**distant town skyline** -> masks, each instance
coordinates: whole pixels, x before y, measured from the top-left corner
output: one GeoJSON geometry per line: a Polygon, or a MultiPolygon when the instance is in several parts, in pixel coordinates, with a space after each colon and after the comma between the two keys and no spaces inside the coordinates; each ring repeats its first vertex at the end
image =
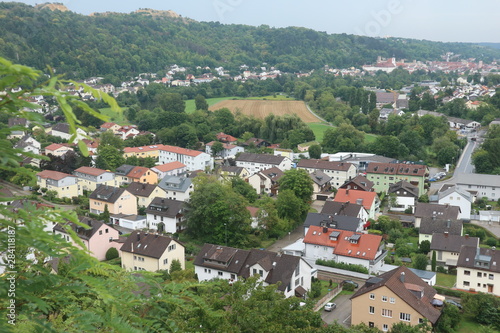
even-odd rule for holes
{"type": "MultiPolygon", "coordinates": [[[[443,0],[439,1],[421,0],[383,0],[327,1],[313,0],[308,1],[290,0],[276,0],[272,1],[254,0],[194,0],[188,1],[150,0],[136,1],[58,0],[72,11],[87,15],[94,12],[104,12],[108,11],[129,13],[141,8],[148,8],[162,10],[171,10],[182,16],[199,21],[217,21],[224,24],[267,25],[271,27],[282,27],[295,26],[308,28],[329,33],[342,33],[378,37],[398,37],[448,42],[500,42],[498,34],[500,23],[496,15],[500,10],[500,1],[492,0],[483,0],[479,2],[460,0],[443,0]]],[[[21,2],[32,5],[43,2],[26,0],[21,2]]]]}

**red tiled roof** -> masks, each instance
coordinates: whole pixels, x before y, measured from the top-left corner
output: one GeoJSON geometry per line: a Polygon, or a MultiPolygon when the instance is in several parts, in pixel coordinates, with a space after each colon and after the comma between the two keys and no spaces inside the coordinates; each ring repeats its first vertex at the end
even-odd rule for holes
{"type": "Polygon", "coordinates": [[[303,242],[306,243],[324,246],[332,248],[332,253],[338,255],[346,256],[370,260],[374,260],[378,250],[382,241],[382,235],[363,234],[355,232],[322,227],[320,226],[310,226],[303,242]],[[336,241],[329,238],[332,232],[338,232],[339,234],[336,241]],[[359,236],[357,243],[353,243],[350,239],[354,235],[359,236]],[[325,228],[328,231],[325,233],[325,228]]]}
{"type": "Polygon", "coordinates": [[[348,202],[362,205],[368,211],[370,211],[372,205],[377,195],[375,192],[371,192],[356,190],[350,190],[339,188],[335,197],[333,201],[338,202],[344,202],[342,203],[348,202]],[[362,200],[362,202],[358,203],[358,199],[362,200]]]}
{"type": "Polygon", "coordinates": [[[222,140],[228,142],[236,142],[237,140],[238,139],[230,135],[228,135],[222,132],[219,133],[217,133],[216,136],[217,140],[222,140]]]}
{"type": "MultiPolygon", "coordinates": [[[[226,143],[222,143],[224,149],[232,149],[236,147],[238,146],[232,144],[226,143]]],[[[211,147],[215,142],[219,142],[217,141],[212,141],[206,144],[206,145],[211,147]]]]}
{"type": "Polygon", "coordinates": [[[94,176],[98,176],[108,171],[102,169],[90,167],[83,166],[75,170],[75,172],[85,173],[86,174],[94,176]]]}
{"type": "Polygon", "coordinates": [[[103,124],[102,123],[101,128],[108,128],[108,129],[114,126],[115,125],[117,124],[112,122],[111,122],[107,122],[103,124]]]}
{"type": "Polygon", "coordinates": [[[259,210],[259,208],[250,206],[247,206],[246,208],[250,213],[252,217],[257,217],[257,214],[259,210]]]}
{"type": "Polygon", "coordinates": [[[301,159],[296,167],[301,168],[310,168],[322,170],[331,170],[344,171],[348,171],[352,164],[347,162],[325,161],[326,160],[312,159],[301,159]]]}
{"type": "Polygon", "coordinates": [[[54,151],[64,147],[67,147],[61,144],[53,143],[51,144],[45,148],[45,150],[49,150],[54,151]]]}
{"type": "Polygon", "coordinates": [[[38,173],[37,172],[37,176],[39,176],[42,178],[47,179],[60,180],[67,177],[75,177],[75,176],[68,174],[56,171],[50,170],[45,170],[38,173]]]}
{"type": "Polygon", "coordinates": [[[159,150],[165,146],[160,144],[158,145],[154,145],[138,147],[125,147],[124,149],[124,153],[129,153],[136,152],[134,153],[142,152],[146,152],[155,151],[159,150]]]}
{"type": "Polygon", "coordinates": [[[139,166],[135,166],[127,175],[127,177],[134,178],[139,178],[143,176],[146,172],[150,170],[149,168],[139,166]]]}
{"type": "Polygon", "coordinates": [[[191,156],[195,157],[203,153],[200,151],[193,150],[179,147],[167,145],[162,145],[164,146],[159,149],[166,151],[178,154],[191,156]]]}
{"type": "Polygon", "coordinates": [[[182,168],[186,167],[186,165],[178,161],[176,161],[168,163],[161,165],[160,165],[153,167],[161,172],[167,172],[173,170],[182,168]]]}
{"type": "Polygon", "coordinates": [[[387,163],[369,163],[367,168],[366,173],[385,174],[392,174],[414,176],[425,176],[427,169],[426,165],[409,164],[399,163],[401,164],[387,163]]]}

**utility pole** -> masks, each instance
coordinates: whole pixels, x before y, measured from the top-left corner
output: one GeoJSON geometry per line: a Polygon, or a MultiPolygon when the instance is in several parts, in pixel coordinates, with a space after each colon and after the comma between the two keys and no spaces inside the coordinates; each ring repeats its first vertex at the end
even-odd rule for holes
{"type": "Polygon", "coordinates": [[[225,246],[227,246],[227,223],[224,223],[225,229],[225,246]]]}

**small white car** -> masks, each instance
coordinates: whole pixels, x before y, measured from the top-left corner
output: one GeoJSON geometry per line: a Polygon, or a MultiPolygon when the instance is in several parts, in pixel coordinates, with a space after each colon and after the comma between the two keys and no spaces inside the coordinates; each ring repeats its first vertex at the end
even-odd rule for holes
{"type": "Polygon", "coordinates": [[[331,302],[327,303],[324,307],[324,310],[330,312],[336,308],[336,304],[331,302]]]}

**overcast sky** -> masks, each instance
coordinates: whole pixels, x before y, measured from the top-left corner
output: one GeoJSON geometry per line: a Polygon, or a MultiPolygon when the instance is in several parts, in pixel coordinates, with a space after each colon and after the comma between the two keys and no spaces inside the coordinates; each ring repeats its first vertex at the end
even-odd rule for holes
{"type": "MultiPolygon", "coordinates": [[[[75,12],[85,14],[96,12],[112,11],[129,13],[140,8],[149,8],[174,11],[183,16],[200,21],[218,21],[226,24],[237,23],[257,26],[264,24],[274,27],[301,26],[330,33],[343,33],[382,37],[386,36],[401,37],[439,41],[476,42],[500,42],[500,21],[498,17],[500,6],[500,0],[482,0],[478,1],[462,0],[314,0],[145,0],[138,1],[123,0],[57,0],[75,12]]],[[[32,5],[44,1],[22,1],[32,5]]]]}

